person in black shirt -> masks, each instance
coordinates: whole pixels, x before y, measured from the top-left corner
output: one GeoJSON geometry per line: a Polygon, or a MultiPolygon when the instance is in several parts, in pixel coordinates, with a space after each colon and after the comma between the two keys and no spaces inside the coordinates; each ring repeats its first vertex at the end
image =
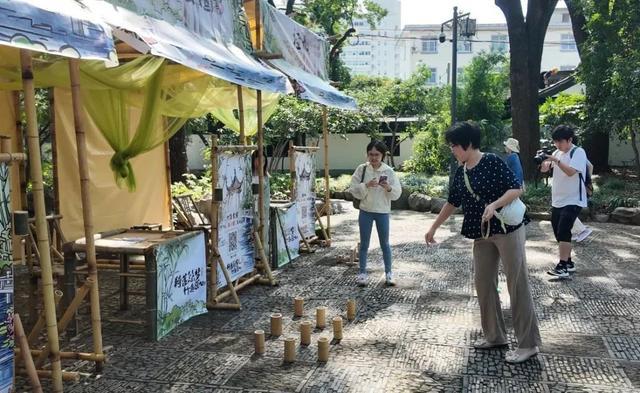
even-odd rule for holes
{"type": "Polygon", "coordinates": [[[462,235],[473,240],[474,280],[480,306],[482,327],[485,339],[473,345],[477,349],[488,349],[507,346],[508,342],[497,286],[500,259],[503,263],[512,309],[514,330],[518,343],[518,349],[507,352],[506,361],[512,363],[524,362],[538,353],[541,341],[528,280],[525,249],[525,220],[516,226],[502,225],[494,214],[522,194],[520,184],[504,162],[494,154],[485,154],[480,151],[481,131],[474,122],[461,122],[453,125],[445,134],[445,138],[457,160],[465,165],[458,168],[450,188],[448,201],[425,236],[426,244],[433,244],[436,230],[461,205],[464,212],[462,235]],[[465,170],[469,183],[465,185],[465,170]]]}

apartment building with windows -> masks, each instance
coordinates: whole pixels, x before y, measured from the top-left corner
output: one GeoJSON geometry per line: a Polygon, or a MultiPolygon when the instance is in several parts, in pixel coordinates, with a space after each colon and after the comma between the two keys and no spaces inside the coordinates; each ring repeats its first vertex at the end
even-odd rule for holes
{"type": "MultiPolygon", "coordinates": [[[[442,27],[438,24],[426,24],[424,25],[406,25],[403,30],[402,40],[408,43],[408,63],[406,67],[407,74],[413,73],[421,64],[429,67],[432,73],[429,83],[435,85],[449,84],[451,77],[451,59],[452,55],[451,30],[444,30],[448,40],[444,43],[440,43],[438,39],[442,27]]],[[[552,16],[546,35],[541,64],[541,70],[549,70],[555,67],[561,70],[572,70],[579,64],[579,57],[574,39],[568,10],[564,8],[557,8],[552,16]]],[[[458,43],[457,73],[460,77],[464,69],[471,61],[473,57],[483,51],[508,53],[509,47],[507,24],[484,24],[479,22],[476,26],[476,35],[469,38],[460,37],[458,43]]]]}
{"type": "Polygon", "coordinates": [[[343,47],[341,54],[341,58],[349,69],[352,75],[361,75],[382,76],[398,78],[403,78],[406,73],[405,68],[410,64],[407,50],[407,46],[401,37],[403,33],[401,23],[401,5],[400,0],[374,0],[379,5],[389,13],[372,29],[366,20],[356,18],[351,25],[356,29],[356,34],[348,40],[348,44],[343,47]]]}

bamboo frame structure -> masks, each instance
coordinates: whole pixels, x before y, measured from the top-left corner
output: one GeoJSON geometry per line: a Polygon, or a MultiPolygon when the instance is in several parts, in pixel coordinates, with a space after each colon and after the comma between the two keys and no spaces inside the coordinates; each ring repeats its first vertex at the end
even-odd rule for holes
{"type": "Polygon", "coordinates": [[[245,144],[245,132],[244,111],[244,107],[242,90],[242,86],[237,85],[237,91],[238,109],[239,131],[239,139],[241,144],[245,144]]]}
{"type": "Polygon", "coordinates": [[[47,228],[43,180],[42,175],[42,169],[37,122],[34,81],[31,54],[28,50],[20,49],[20,55],[24,96],[24,104],[27,121],[27,138],[29,150],[29,159],[31,171],[32,187],[38,242],[38,248],[41,255],[41,265],[42,289],[48,340],[50,351],[51,369],[50,373],[53,384],[53,391],[57,393],[63,390],[59,340],[54,297],[54,287],[51,261],[49,251],[49,240],[47,228]]]}
{"type": "MultiPolygon", "coordinates": [[[[328,152],[329,154],[328,139],[329,135],[328,128],[328,111],[326,106],[323,106],[322,115],[323,141],[324,161],[323,159],[324,169],[325,188],[324,205],[324,210],[327,220],[325,238],[329,243],[331,240],[331,226],[330,221],[332,212],[332,208],[330,198],[330,187],[329,164],[328,152]]],[[[317,214],[321,226],[322,228],[322,223],[319,214],[317,214]]]]}
{"type": "MultiPolygon", "coordinates": [[[[88,272],[87,284],[91,279],[92,283],[90,288],[91,320],[93,344],[93,350],[96,355],[103,355],[99,289],[93,223],[93,210],[90,198],[90,179],[87,156],[86,140],[82,110],[82,100],[80,88],[80,71],[78,59],[69,59],[69,66],[73,113],[75,130],[81,191],[84,232],[86,244],[86,257],[88,272]]],[[[96,371],[100,372],[103,366],[101,362],[96,362],[96,371]]]]}
{"type": "Polygon", "coordinates": [[[26,373],[30,381],[31,386],[34,393],[39,393],[43,392],[37,372],[33,360],[31,351],[29,349],[29,344],[25,335],[25,332],[19,314],[14,314],[13,318],[14,322],[15,339],[21,351],[16,350],[16,355],[20,354],[25,365],[26,373]]]}

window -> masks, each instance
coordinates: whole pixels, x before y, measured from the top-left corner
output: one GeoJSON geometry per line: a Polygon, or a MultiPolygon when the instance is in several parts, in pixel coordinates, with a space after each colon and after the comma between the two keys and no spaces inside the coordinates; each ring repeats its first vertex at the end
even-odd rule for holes
{"type": "Polygon", "coordinates": [[[502,34],[499,34],[495,35],[491,35],[491,51],[494,52],[505,52],[507,51],[507,47],[508,39],[507,35],[502,34]]]}
{"type": "Polygon", "coordinates": [[[562,16],[562,23],[569,23],[571,22],[570,15],[569,13],[563,13],[562,16]]]}
{"type": "Polygon", "coordinates": [[[433,85],[437,83],[437,69],[435,68],[430,68],[430,72],[431,72],[429,79],[427,82],[427,84],[433,85]]]}
{"type": "Polygon", "coordinates": [[[464,68],[460,67],[458,67],[457,70],[457,82],[459,85],[463,85],[464,83],[464,68]]]}
{"type": "Polygon", "coordinates": [[[470,41],[466,40],[458,40],[457,43],[457,49],[458,53],[471,53],[472,51],[472,44],[470,41]]]}
{"type": "Polygon", "coordinates": [[[421,38],[422,44],[422,53],[438,53],[438,40],[434,38],[421,38]]]}
{"type": "Polygon", "coordinates": [[[567,51],[565,52],[573,51],[577,51],[576,43],[572,34],[562,34],[561,37],[561,51],[567,51]]]}

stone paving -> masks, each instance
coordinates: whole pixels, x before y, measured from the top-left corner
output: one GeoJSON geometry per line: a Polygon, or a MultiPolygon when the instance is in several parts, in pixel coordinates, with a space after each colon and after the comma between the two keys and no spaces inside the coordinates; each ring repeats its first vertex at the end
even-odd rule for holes
{"type": "MultiPolygon", "coordinates": [[[[549,222],[534,222],[527,226],[528,237],[527,248],[531,284],[543,341],[540,355],[521,365],[504,363],[504,350],[476,351],[470,345],[481,336],[478,305],[472,282],[470,242],[458,234],[462,216],[456,216],[442,226],[437,235],[439,246],[426,248],[422,236],[436,215],[405,211],[393,212],[391,238],[398,287],[384,287],[381,255],[374,232],[370,257],[370,285],[366,288],[355,287],[356,266],[340,262],[357,240],[357,212],[348,207],[345,213],[331,218],[334,226],[334,246],[303,257],[277,273],[279,287],[251,286],[240,292],[243,311],[213,311],[183,324],[158,343],[146,341],[140,328],[105,322],[103,337],[109,358],[102,375],[92,375],[92,362],[64,362],[65,369],[86,373],[79,383],[66,383],[66,392],[377,392],[640,392],[640,228],[611,224],[587,223],[595,229],[588,239],[575,247],[577,272],[571,280],[555,280],[544,272],[555,262],[556,249],[549,222]],[[331,343],[329,363],[318,364],[316,342],[320,336],[331,337],[331,329],[313,331],[311,347],[297,346],[297,362],[283,365],[283,339],[287,336],[298,337],[299,318],[293,318],[293,297],[305,297],[305,319],[313,319],[315,306],[326,305],[328,319],[341,314],[345,320],[343,341],[331,343]],[[254,355],[252,333],[257,328],[269,331],[269,315],[274,312],[284,313],[284,336],[267,339],[265,356],[254,355]],[[345,312],[347,298],[357,299],[357,319],[347,324],[345,312]]],[[[65,344],[79,351],[91,351],[89,331],[65,344]]],[[[500,277],[500,289],[507,325],[511,329],[509,303],[504,276],[500,277]]],[[[101,288],[103,295],[118,288],[114,275],[102,273],[101,288]]],[[[104,318],[117,309],[117,296],[103,296],[104,318]]],[[[18,379],[19,391],[29,391],[24,380],[18,379]]]]}

